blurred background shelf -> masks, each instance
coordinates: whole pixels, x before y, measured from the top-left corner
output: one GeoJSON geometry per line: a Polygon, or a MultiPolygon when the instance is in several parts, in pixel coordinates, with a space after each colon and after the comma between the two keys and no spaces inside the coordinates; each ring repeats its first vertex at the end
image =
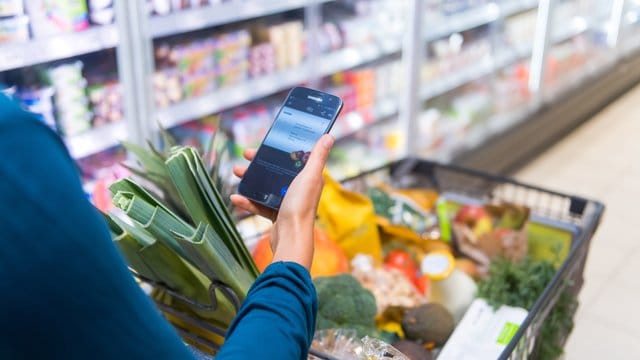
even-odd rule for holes
{"type": "Polygon", "coordinates": [[[239,105],[271,95],[275,93],[295,86],[309,79],[309,74],[310,68],[308,63],[304,63],[298,67],[247,81],[236,85],[220,89],[206,95],[194,98],[183,100],[180,102],[172,105],[168,108],[159,110],[157,114],[159,120],[163,127],[168,128],[176,126],[188,121],[222,111],[231,107],[239,105]]]}
{"type": "Polygon", "coordinates": [[[105,125],[91,129],[83,133],[65,138],[65,142],[72,156],[77,159],[83,158],[95,154],[113,147],[119,145],[121,141],[127,138],[127,130],[125,121],[105,125]]]}
{"type": "Polygon", "coordinates": [[[150,26],[152,37],[157,38],[179,34],[216,26],[237,22],[253,18],[257,18],[267,16],[273,14],[324,3],[333,0],[272,0],[268,1],[258,0],[249,0],[247,1],[233,1],[228,3],[216,4],[205,6],[195,7],[191,9],[178,11],[167,15],[162,15],[156,16],[150,19],[150,26]]]}
{"type": "Polygon", "coordinates": [[[592,0],[556,0],[547,14],[538,0],[464,1],[412,0],[231,0],[199,5],[187,1],[155,2],[116,0],[106,3],[113,17],[101,24],[90,5],[82,16],[69,16],[68,22],[83,21],[75,30],[54,28],[49,34],[37,34],[31,29],[46,18],[27,10],[13,14],[0,13],[0,21],[28,20],[23,32],[0,39],[0,90],[16,98],[61,133],[78,134],[64,138],[73,156],[78,160],[86,184],[101,184],[100,179],[123,176],[123,169],[117,166],[128,156],[118,144],[123,139],[142,145],[148,140],[159,146],[158,124],[172,132],[181,143],[199,146],[218,130],[228,132],[238,150],[261,140],[289,88],[302,84],[337,94],[345,100],[345,108],[333,131],[337,141],[331,167],[339,174],[352,174],[411,153],[496,172],[510,171],[584,119],[586,110],[593,111],[640,78],[636,71],[640,45],[640,6],[638,0],[611,2],[592,0]],[[51,74],[57,70],[65,75],[53,82],[51,74]]]}
{"type": "Polygon", "coordinates": [[[538,0],[510,0],[499,5],[494,2],[489,2],[483,5],[470,8],[464,12],[437,19],[435,25],[430,23],[425,27],[424,34],[424,40],[431,41],[455,33],[460,32],[481,26],[495,21],[500,17],[507,17],[525,11],[535,9],[538,4],[538,0]]]}
{"type": "Polygon", "coordinates": [[[356,47],[350,47],[322,55],[318,61],[319,65],[315,70],[311,66],[311,62],[307,60],[301,65],[287,70],[281,71],[265,76],[248,80],[237,85],[222,88],[203,96],[184,100],[172,105],[168,108],[159,110],[158,117],[161,124],[167,128],[177,126],[185,122],[268,96],[311,80],[316,77],[326,76],[358,66],[395,53],[401,50],[401,41],[387,40],[356,47]]]}
{"type": "Polygon", "coordinates": [[[118,45],[118,33],[117,28],[113,25],[104,25],[90,28],[80,32],[55,35],[50,37],[33,39],[23,42],[10,43],[0,44],[0,71],[3,71],[26,67],[38,64],[72,57],[99,51],[106,49],[113,48],[118,45]]]}
{"type": "Polygon", "coordinates": [[[317,75],[321,76],[325,76],[352,68],[402,51],[402,39],[397,39],[389,37],[385,39],[376,41],[372,43],[361,46],[350,47],[332,52],[331,54],[322,55],[318,62],[318,66],[317,75]]]}

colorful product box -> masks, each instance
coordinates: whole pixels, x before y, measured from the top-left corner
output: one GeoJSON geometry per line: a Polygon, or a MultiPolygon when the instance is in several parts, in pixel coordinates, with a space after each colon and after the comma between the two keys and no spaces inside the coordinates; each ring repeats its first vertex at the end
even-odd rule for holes
{"type": "Polygon", "coordinates": [[[26,1],[27,11],[30,17],[31,23],[31,27],[34,37],[45,37],[61,33],[74,32],[81,31],[88,28],[89,24],[87,4],[85,0],[31,0],[26,1]]]}

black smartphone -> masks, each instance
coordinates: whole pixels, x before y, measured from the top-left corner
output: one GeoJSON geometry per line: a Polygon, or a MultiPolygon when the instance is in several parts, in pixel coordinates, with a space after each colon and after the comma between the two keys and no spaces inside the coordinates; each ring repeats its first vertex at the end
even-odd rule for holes
{"type": "Polygon", "coordinates": [[[321,136],[329,132],[342,108],[342,101],[339,97],[323,92],[303,87],[295,87],[289,93],[251,163],[241,181],[238,188],[240,194],[255,202],[273,209],[279,209],[283,198],[295,176],[301,171],[308,159],[312,149],[321,136]]]}

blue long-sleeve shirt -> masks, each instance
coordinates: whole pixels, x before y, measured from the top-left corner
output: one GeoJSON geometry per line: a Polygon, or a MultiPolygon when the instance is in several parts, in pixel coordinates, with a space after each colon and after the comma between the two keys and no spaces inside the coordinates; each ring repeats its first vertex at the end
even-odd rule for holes
{"type": "MultiPolygon", "coordinates": [[[[174,330],[161,316],[149,299],[132,279],[122,258],[112,243],[107,227],[97,212],[84,197],[76,168],[60,139],[32,116],[22,111],[6,97],[0,95],[0,359],[192,359],[191,355],[174,330]]],[[[294,263],[278,263],[269,267],[253,286],[228,334],[227,341],[217,359],[304,359],[312,338],[317,306],[315,290],[307,271],[294,263]]]]}

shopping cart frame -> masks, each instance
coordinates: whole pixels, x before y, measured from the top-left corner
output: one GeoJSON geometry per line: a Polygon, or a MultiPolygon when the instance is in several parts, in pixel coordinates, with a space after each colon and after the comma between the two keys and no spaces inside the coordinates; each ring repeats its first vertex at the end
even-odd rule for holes
{"type": "MultiPolygon", "coordinates": [[[[555,304],[561,292],[568,287],[573,294],[577,296],[583,284],[583,274],[591,239],[599,225],[605,209],[604,205],[600,202],[526,184],[505,176],[494,175],[463,167],[415,158],[406,158],[366,172],[342,181],[343,185],[351,190],[364,192],[370,187],[381,181],[389,182],[392,186],[400,188],[407,187],[433,189],[441,193],[454,193],[483,202],[500,200],[527,206],[531,209],[532,217],[573,232],[573,240],[568,254],[541,295],[536,301],[518,330],[500,356],[500,360],[529,358],[534,347],[536,338],[544,321],[555,304]]],[[[191,324],[224,337],[225,331],[211,326],[211,324],[158,303],[160,310],[191,324]]],[[[184,338],[215,351],[218,345],[178,327],[177,329],[184,338]]],[[[171,291],[161,284],[151,284],[166,291],[177,299],[205,310],[211,310],[211,305],[197,303],[171,291]]],[[[332,357],[311,348],[310,354],[322,360],[336,360],[332,357]]],[[[238,298],[224,290],[223,294],[233,301],[238,298]]],[[[214,281],[213,286],[226,290],[224,284],[214,281]]],[[[149,283],[148,279],[140,279],[149,283]]],[[[566,340],[566,333],[562,342],[566,340]]]]}
{"type": "MultiPolygon", "coordinates": [[[[353,190],[362,191],[380,181],[379,175],[384,174],[387,178],[381,181],[390,181],[392,186],[403,187],[431,188],[441,193],[451,192],[484,202],[498,200],[525,205],[531,209],[532,217],[555,226],[571,231],[573,235],[571,246],[568,254],[543,292],[534,304],[518,330],[500,356],[499,360],[531,358],[535,343],[535,339],[549,313],[556,303],[562,291],[567,287],[576,298],[584,282],[583,273],[592,237],[597,229],[604,213],[605,206],[598,201],[526,184],[506,176],[495,175],[459,166],[439,163],[419,158],[406,158],[366,172],[343,181],[345,185],[353,190]]],[[[569,334],[565,334],[561,341],[563,345],[569,334]]]]}

